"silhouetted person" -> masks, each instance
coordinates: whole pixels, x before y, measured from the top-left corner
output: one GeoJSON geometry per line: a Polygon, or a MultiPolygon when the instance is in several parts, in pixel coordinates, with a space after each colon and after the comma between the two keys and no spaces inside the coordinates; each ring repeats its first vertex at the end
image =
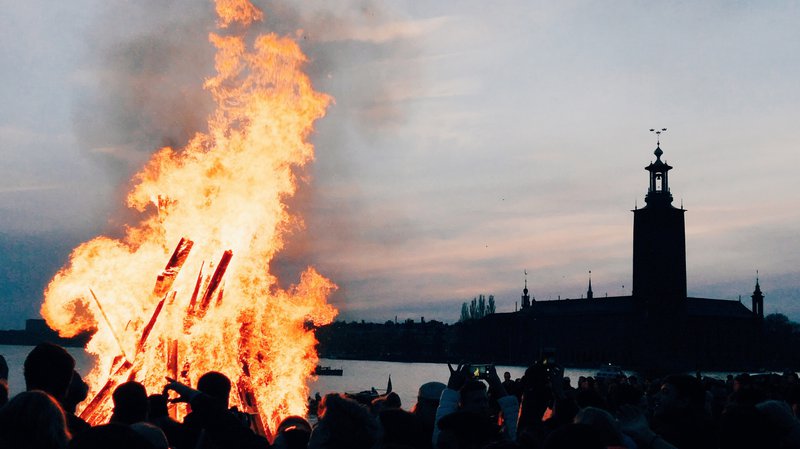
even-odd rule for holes
{"type": "Polygon", "coordinates": [[[411,409],[412,413],[419,417],[429,441],[431,440],[436,416],[436,411],[439,405],[441,395],[446,387],[445,383],[437,382],[429,382],[420,386],[418,390],[417,402],[411,409]]]}
{"type": "Polygon", "coordinates": [[[230,385],[230,381],[220,373],[215,373],[209,378],[214,379],[210,388],[205,381],[201,384],[216,396],[191,388],[172,379],[164,388],[165,392],[172,390],[179,394],[178,401],[189,403],[192,411],[184,418],[184,427],[186,439],[185,448],[201,447],[206,448],[224,448],[233,447],[245,449],[254,448],[268,448],[269,444],[265,438],[255,434],[241,418],[241,414],[227,409],[227,394],[219,394],[226,389],[220,390],[216,388],[225,383],[230,385]],[[224,381],[220,382],[220,376],[224,377],[224,381]]]}
{"type": "Polygon", "coordinates": [[[764,423],[768,433],[776,439],[779,447],[784,448],[800,448],[800,422],[795,417],[790,406],[785,401],[772,400],[757,403],[756,408],[764,423]]]}
{"type": "Polygon", "coordinates": [[[605,449],[606,447],[601,436],[597,430],[586,424],[569,424],[550,433],[544,442],[543,449],[605,449]]]}
{"type": "MultiPolygon", "coordinates": [[[[67,394],[73,375],[75,362],[72,356],[62,347],[49,343],[41,343],[30,352],[25,360],[23,372],[27,390],[41,390],[49,394],[63,406],[67,399],[67,394]]],[[[73,413],[66,413],[67,427],[72,435],[76,436],[91,426],[73,413]]]]}
{"type": "Polygon", "coordinates": [[[0,380],[0,407],[4,406],[8,401],[8,396],[9,394],[7,381],[5,379],[1,379],[3,380],[0,380]]]}
{"type": "Polygon", "coordinates": [[[353,400],[338,394],[327,394],[322,399],[319,409],[319,421],[313,430],[308,443],[308,449],[371,449],[379,440],[381,430],[378,421],[369,412],[366,407],[353,400]]]}
{"type": "Polygon", "coordinates": [[[129,381],[118,386],[113,392],[112,397],[114,407],[110,422],[120,423],[128,425],[147,420],[148,402],[147,395],[145,387],[140,383],[133,381],[129,381]]]}
{"type": "Polygon", "coordinates": [[[754,448],[765,449],[777,449],[778,436],[768,431],[766,421],[758,411],[754,405],[730,404],[722,413],[719,424],[718,448],[723,449],[750,449],[754,448]]]}
{"type": "Polygon", "coordinates": [[[370,405],[370,410],[373,415],[378,416],[383,410],[392,409],[397,409],[401,408],[402,403],[400,398],[398,394],[394,392],[391,392],[383,396],[373,399],[370,405]]]}
{"type": "Polygon", "coordinates": [[[137,422],[130,425],[131,428],[154,449],[169,449],[170,445],[163,431],[159,427],[147,422],[137,422]]]}
{"type": "Polygon", "coordinates": [[[312,429],[308,421],[301,417],[297,416],[289,416],[280,423],[277,429],[275,438],[272,445],[272,449],[306,449],[309,441],[312,429]]]}
{"type": "Polygon", "coordinates": [[[588,407],[578,412],[574,419],[575,424],[584,424],[589,426],[594,429],[603,444],[604,448],[611,446],[616,447],[622,446],[631,447],[634,442],[628,438],[624,437],[622,433],[618,422],[611,414],[604,410],[592,407],[588,407]]]}
{"type": "Polygon", "coordinates": [[[0,447],[7,449],[63,449],[67,446],[70,436],[66,426],[66,421],[64,413],[57,401],[45,392],[36,390],[18,394],[0,410],[0,447]]]}
{"type": "Polygon", "coordinates": [[[705,391],[702,385],[695,377],[688,375],[674,375],[665,378],[657,397],[653,420],[653,430],[671,444],[682,449],[714,447],[716,429],[705,407],[706,398],[705,391]]]}
{"type": "Polygon", "coordinates": [[[231,383],[227,376],[218,372],[212,371],[204,374],[198,379],[197,388],[198,390],[219,401],[221,406],[227,409],[229,402],[229,397],[231,389],[231,383]]]}
{"type": "Polygon", "coordinates": [[[6,359],[1,355],[0,356],[0,380],[6,380],[6,382],[8,378],[9,370],[6,359]]]}
{"type": "Polygon", "coordinates": [[[511,394],[515,394],[515,384],[513,380],[512,381],[510,372],[506,371],[503,375],[504,379],[502,383],[503,386],[507,393],[511,394]]]}
{"type": "Polygon", "coordinates": [[[184,446],[184,433],[181,424],[169,416],[168,407],[168,400],[166,396],[162,394],[153,394],[148,397],[148,421],[158,427],[162,430],[171,446],[180,448],[184,446]]]}
{"type": "Polygon", "coordinates": [[[153,447],[139,434],[129,426],[119,423],[110,423],[104,425],[93,427],[89,429],[72,439],[68,447],[70,449],[153,449],[153,447]]]}
{"type": "Polygon", "coordinates": [[[8,400],[8,366],[6,361],[4,357],[0,354],[0,407],[6,404],[8,400]]]}
{"type": "Polygon", "coordinates": [[[497,417],[492,416],[486,385],[479,380],[472,378],[470,365],[460,365],[454,370],[449,363],[450,376],[447,387],[442,394],[436,416],[436,426],[433,433],[432,443],[435,448],[445,444],[449,447],[471,447],[476,444],[481,444],[480,447],[498,439],[516,440],[517,420],[519,409],[517,398],[507,394],[493,365],[491,365],[486,379],[499,406],[501,415],[497,417]],[[502,416],[502,429],[496,424],[502,416]],[[465,436],[465,432],[470,432],[472,436],[465,436]]]}
{"type": "Polygon", "coordinates": [[[431,444],[430,436],[427,432],[420,418],[410,412],[397,408],[384,408],[379,415],[379,420],[383,429],[382,442],[384,446],[425,449],[429,449],[431,444]]]}

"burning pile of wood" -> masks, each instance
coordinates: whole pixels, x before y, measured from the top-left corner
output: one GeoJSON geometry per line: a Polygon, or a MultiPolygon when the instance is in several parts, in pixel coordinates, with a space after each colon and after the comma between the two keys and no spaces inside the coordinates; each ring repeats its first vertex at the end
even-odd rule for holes
{"type": "MultiPolygon", "coordinates": [[[[176,292],[171,288],[195,242],[185,238],[181,238],[165,268],[158,276],[151,294],[151,298],[160,298],[149,321],[142,329],[133,354],[127,354],[119,334],[105,314],[101,302],[90,288],[90,293],[119,345],[121,354],[115,357],[107,380],[81,412],[80,417],[90,423],[104,422],[107,418],[107,408],[103,406],[108,403],[115,388],[122,383],[135,380],[142,369],[143,354],[148,344],[148,338],[164,307],[175,307],[176,292]]],[[[194,325],[202,319],[211,307],[218,305],[222,302],[224,293],[224,277],[233,254],[231,250],[226,250],[223,254],[212,275],[204,276],[202,263],[185,315],[183,327],[184,334],[188,335],[194,325]]],[[[245,359],[241,358],[243,374],[236,385],[244,412],[251,416],[254,430],[263,435],[268,433],[261,420],[249,376],[249,368],[245,359]]],[[[167,341],[158,341],[154,348],[164,351],[168,375],[189,386],[191,366],[185,362],[179,371],[180,358],[178,341],[172,338],[167,341]]],[[[175,418],[176,408],[174,403],[170,408],[170,414],[175,418]]],[[[247,338],[244,332],[242,338],[247,338]]]]}

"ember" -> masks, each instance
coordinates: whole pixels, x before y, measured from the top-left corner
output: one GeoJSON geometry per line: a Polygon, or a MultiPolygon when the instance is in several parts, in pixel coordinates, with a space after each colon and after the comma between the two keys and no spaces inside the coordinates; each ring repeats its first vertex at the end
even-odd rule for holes
{"type": "Polygon", "coordinates": [[[299,284],[283,291],[270,271],[270,262],[282,248],[286,228],[302,221],[289,213],[283,200],[296,192],[295,170],[313,159],[313,146],[306,141],[315,120],[322,117],[331,98],[314,90],[307,76],[299,70],[306,59],[294,41],[271,34],[258,36],[250,47],[244,38],[248,25],[262,19],[262,12],[245,0],[218,0],[216,7],[219,29],[226,29],[225,35],[213,33],[208,37],[216,48],[216,74],[204,83],[218,107],[209,120],[207,133],[198,133],[182,151],[163,147],[135,177],[127,205],[147,215],[140,223],[128,227],[122,239],[98,237],[74,249],[69,264],[56,275],[46,290],[42,313],[49,325],[65,336],[97,329],[86,350],[99,357],[87,380],[92,389],[80,415],[95,425],[107,421],[111,411],[111,393],[116,385],[132,378],[144,384],[150,393],[160,393],[168,375],[192,386],[203,373],[214,370],[226,374],[234,384],[232,404],[259,417],[267,431],[275,428],[283,416],[306,413],[308,391],[305,382],[317,365],[314,334],[304,326],[309,320],[317,324],[330,323],[337,311],[325,302],[335,285],[310,267],[302,274],[299,284]]]}

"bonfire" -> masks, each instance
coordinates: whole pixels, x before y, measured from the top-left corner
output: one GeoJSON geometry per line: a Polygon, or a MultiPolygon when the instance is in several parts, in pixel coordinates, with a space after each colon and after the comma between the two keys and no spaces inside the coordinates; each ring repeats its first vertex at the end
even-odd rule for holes
{"type": "MultiPolygon", "coordinates": [[[[167,376],[192,386],[205,371],[220,371],[233,380],[232,404],[253,416],[266,435],[286,416],[307,413],[308,380],[317,364],[313,326],[331,322],[337,311],[325,301],[336,286],[309,266],[294,286],[284,290],[269,269],[273,258],[283,248],[288,229],[303,223],[300,217],[291,214],[285,202],[297,189],[297,170],[313,160],[314,148],[308,141],[314,122],[323,116],[331,98],[314,90],[308,77],[302,71],[306,58],[292,38],[266,34],[248,40],[248,28],[263,19],[263,13],[246,0],[216,0],[217,31],[208,36],[216,50],[215,73],[203,85],[217,104],[205,131],[199,130],[184,149],[161,148],[134,178],[126,204],[141,213],[141,221],[128,225],[122,238],[98,237],[77,247],[46,289],[42,313],[49,325],[67,337],[86,331],[95,332],[85,349],[97,359],[86,379],[90,386],[89,399],[81,405],[78,413],[92,424],[105,423],[111,415],[111,394],[116,385],[131,379],[144,383],[149,393],[160,393],[167,376]]],[[[187,411],[179,407],[172,412],[178,417],[187,411]]]]}

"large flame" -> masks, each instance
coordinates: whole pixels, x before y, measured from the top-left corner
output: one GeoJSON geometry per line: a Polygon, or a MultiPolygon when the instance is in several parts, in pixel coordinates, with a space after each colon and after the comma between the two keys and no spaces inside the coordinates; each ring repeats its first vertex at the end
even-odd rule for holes
{"type": "Polygon", "coordinates": [[[227,30],[225,35],[213,33],[208,37],[217,50],[215,62],[217,74],[204,82],[218,107],[209,120],[207,134],[198,133],[182,151],[163,147],[135,177],[127,204],[146,215],[139,224],[130,226],[121,240],[98,237],[75,248],[68,265],[59,272],[47,287],[42,313],[49,325],[65,336],[97,329],[86,349],[99,357],[87,379],[92,391],[81,415],[97,425],[110,417],[110,392],[120,383],[132,378],[145,384],[149,393],[159,393],[167,375],[194,385],[201,374],[212,370],[224,373],[233,381],[232,404],[258,414],[267,428],[273,429],[283,416],[306,413],[308,392],[305,382],[316,366],[315,339],[307,323],[330,323],[337,311],[325,301],[335,285],[310,267],[302,274],[299,284],[283,291],[270,271],[270,262],[282,247],[285,231],[300,220],[288,213],[284,200],[296,192],[295,170],[313,159],[313,146],[306,141],[315,120],[322,117],[331,98],[315,91],[301,68],[306,58],[293,40],[272,34],[258,36],[250,47],[243,36],[248,26],[263,14],[246,0],[217,0],[218,28],[227,30]]]}

